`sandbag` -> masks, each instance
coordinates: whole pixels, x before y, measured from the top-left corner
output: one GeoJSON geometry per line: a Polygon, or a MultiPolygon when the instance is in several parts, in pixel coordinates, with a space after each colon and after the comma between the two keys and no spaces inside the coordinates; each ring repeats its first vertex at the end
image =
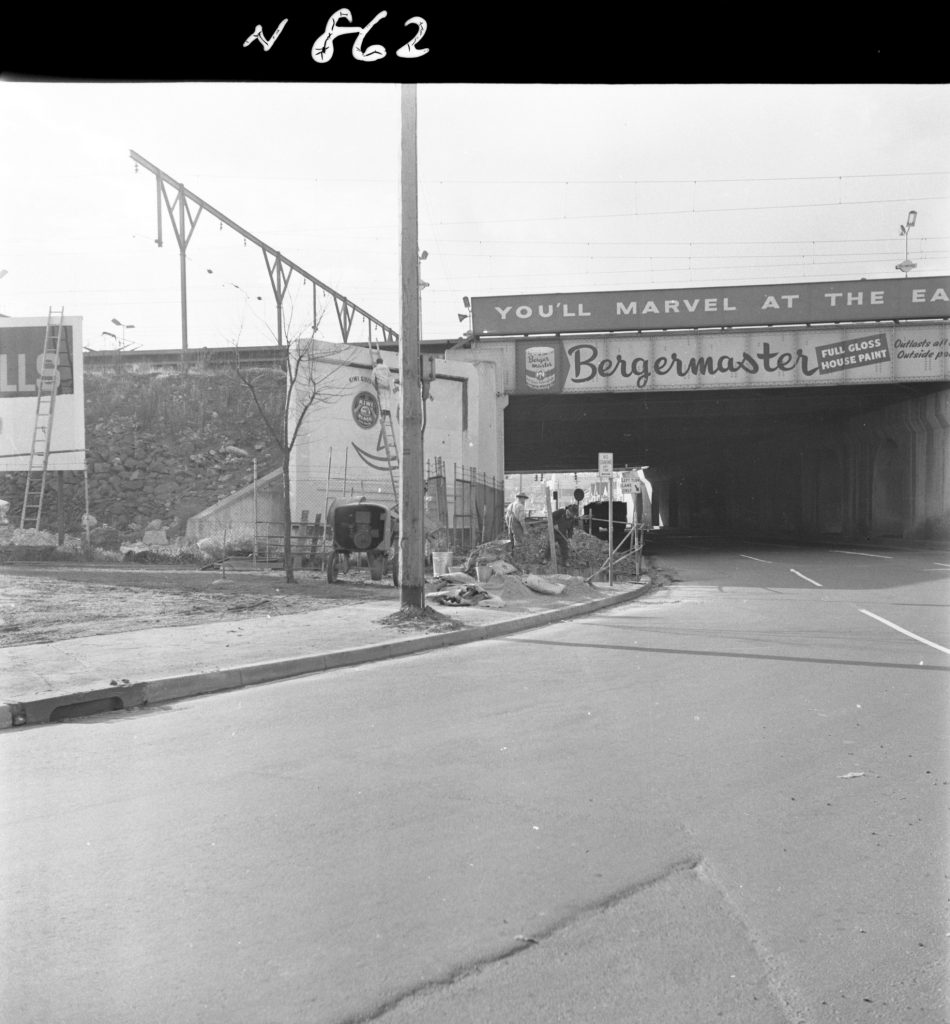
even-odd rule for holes
{"type": "Polygon", "coordinates": [[[446,583],[450,583],[467,585],[473,583],[473,578],[466,573],[460,572],[447,572],[434,575],[434,579],[446,583]]]}
{"type": "Polygon", "coordinates": [[[489,563],[490,567],[495,574],[500,575],[506,575],[520,571],[514,566],[504,560],[497,560],[489,563]]]}
{"type": "Polygon", "coordinates": [[[544,577],[534,574],[530,574],[525,577],[524,582],[527,587],[536,592],[551,595],[558,595],[563,593],[566,588],[563,584],[552,581],[544,577]]]}

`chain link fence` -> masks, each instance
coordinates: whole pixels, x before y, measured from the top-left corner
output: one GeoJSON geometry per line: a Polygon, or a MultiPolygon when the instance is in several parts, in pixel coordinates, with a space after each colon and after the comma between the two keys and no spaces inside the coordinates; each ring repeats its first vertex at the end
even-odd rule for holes
{"type": "MultiPolygon", "coordinates": [[[[435,458],[426,461],[425,523],[427,551],[442,549],[464,554],[479,544],[504,534],[504,482],[471,468],[435,458]]],[[[283,479],[281,470],[274,470],[188,520],[186,537],[200,546],[214,546],[263,564],[283,562],[284,548],[283,479]]],[[[398,507],[398,472],[392,477],[376,474],[362,478],[358,472],[345,475],[328,472],[324,477],[295,475],[291,495],[291,552],[298,567],[323,568],[327,553],[332,550],[332,514],[335,506],[365,499],[392,507],[398,507]]]]}

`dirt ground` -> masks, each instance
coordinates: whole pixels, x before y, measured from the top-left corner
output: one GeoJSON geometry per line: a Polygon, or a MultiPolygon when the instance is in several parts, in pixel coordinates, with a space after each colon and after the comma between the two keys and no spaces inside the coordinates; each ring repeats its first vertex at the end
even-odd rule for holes
{"type": "MultiPolygon", "coordinates": [[[[225,570],[128,563],[84,564],[50,561],[22,561],[0,564],[0,648],[107,634],[154,627],[299,613],[330,604],[380,602],[382,615],[390,610],[395,616],[391,624],[399,625],[400,591],[388,576],[374,582],[366,568],[354,568],[332,585],[322,571],[295,570],[296,582],[288,585],[281,569],[253,569],[238,562],[225,563],[225,570]]],[[[590,588],[576,585],[601,565],[607,549],[603,543],[578,531],[571,542],[571,561],[560,570],[574,575],[575,584],[563,597],[540,598],[541,608],[592,597],[590,588]]],[[[517,561],[521,572],[547,573],[547,530],[534,524],[517,561]]],[[[497,577],[488,590],[502,598],[507,606],[528,610],[539,602],[539,595],[527,589],[520,579],[510,578],[503,583],[497,577]]],[[[436,609],[426,608],[427,622],[405,623],[416,628],[449,628],[444,618],[436,609]]],[[[503,540],[479,546],[472,556],[504,557],[507,548],[503,540]]],[[[620,575],[629,574],[633,563],[627,560],[620,575]]]]}
{"type": "Polygon", "coordinates": [[[328,585],[325,575],[297,569],[297,583],[287,584],[281,571],[202,571],[164,567],[82,565],[44,562],[0,565],[0,647],[39,643],[161,626],[191,624],[252,616],[271,616],[308,611],[326,603],[389,602],[398,610],[400,593],[389,578],[373,582],[366,570],[353,570],[345,580],[328,585]]]}

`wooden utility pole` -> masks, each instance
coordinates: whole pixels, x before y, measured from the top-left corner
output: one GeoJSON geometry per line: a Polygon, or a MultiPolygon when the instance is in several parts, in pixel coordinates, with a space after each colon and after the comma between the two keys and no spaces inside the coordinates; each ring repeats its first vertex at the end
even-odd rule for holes
{"type": "Polygon", "coordinates": [[[404,83],[401,87],[401,323],[399,346],[402,393],[400,481],[400,565],[401,608],[422,610],[424,606],[424,470],[422,436],[422,410],[419,325],[419,277],[416,113],[416,84],[404,83]]]}

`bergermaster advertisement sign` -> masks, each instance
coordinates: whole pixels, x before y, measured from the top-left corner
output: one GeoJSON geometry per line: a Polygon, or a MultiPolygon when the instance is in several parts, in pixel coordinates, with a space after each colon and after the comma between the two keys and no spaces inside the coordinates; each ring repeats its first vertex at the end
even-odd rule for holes
{"type": "Polygon", "coordinates": [[[946,321],[929,324],[865,325],[861,328],[832,328],[768,331],[698,332],[694,334],[655,334],[629,337],[603,336],[488,342],[489,346],[501,345],[510,362],[513,347],[514,376],[509,382],[512,393],[526,394],[787,387],[950,380],[950,338],[946,321]]]}
{"type": "MultiPolygon", "coordinates": [[[[47,318],[0,318],[0,472],[28,471],[37,421],[37,388],[47,328],[47,318]]],[[[82,318],[64,317],[56,386],[56,396],[53,405],[48,470],[85,470],[85,448],[82,343],[82,318]]]]}

